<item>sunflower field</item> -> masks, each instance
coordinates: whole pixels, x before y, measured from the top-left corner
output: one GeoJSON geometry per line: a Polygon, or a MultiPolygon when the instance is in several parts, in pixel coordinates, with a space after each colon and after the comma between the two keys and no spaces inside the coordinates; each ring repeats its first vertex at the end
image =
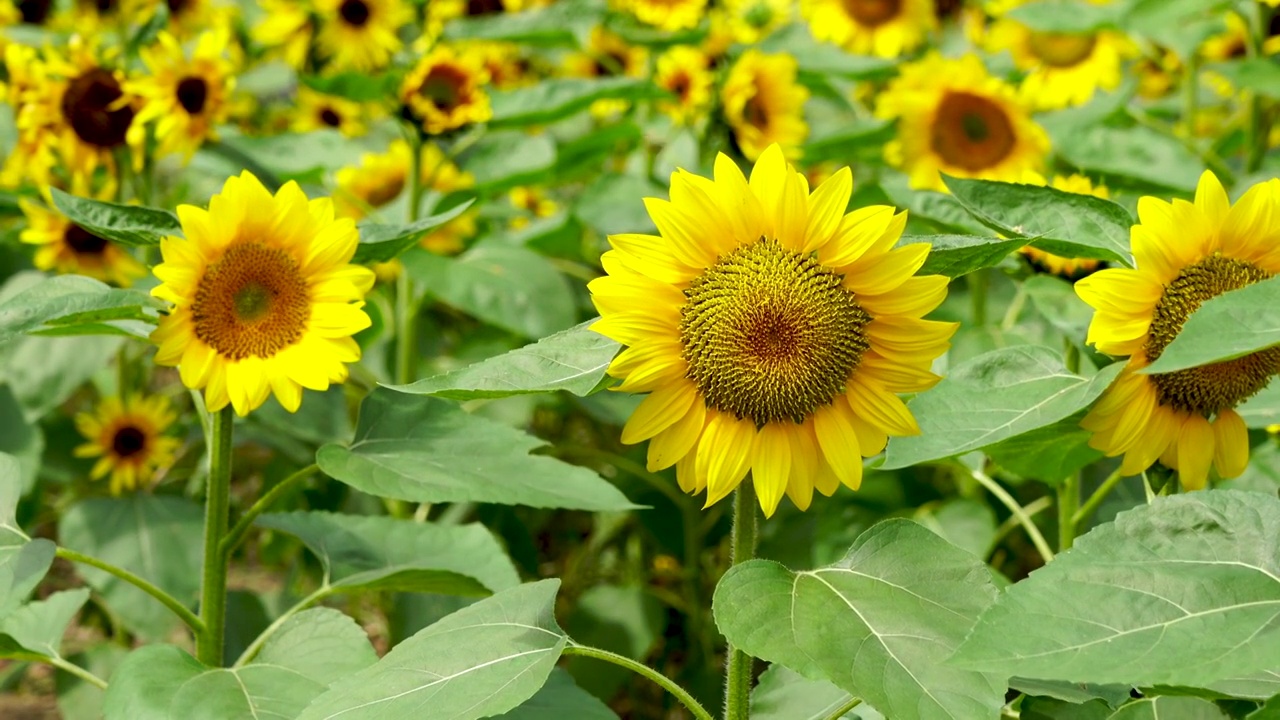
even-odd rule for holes
{"type": "Polygon", "coordinates": [[[1280,720],[1280,381],[1280,203],[1280,0],[0,0],[0,718],[7,720],[1280,720]]]}

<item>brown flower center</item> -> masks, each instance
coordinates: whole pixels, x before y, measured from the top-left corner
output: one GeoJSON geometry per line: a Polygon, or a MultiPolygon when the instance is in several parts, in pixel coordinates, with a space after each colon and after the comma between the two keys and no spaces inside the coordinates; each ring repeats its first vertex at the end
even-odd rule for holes
{"type": "Polygon", "coordinates": [[[1029,36],[1028,45],[1032,53],[1048,66],[1060,68],[1072,67],[1087,59],[1093,52],[1097,42],[1097,36],[1091,33],[1087,34],[1032,31],[1029,36]]]}
{"type": "Polygon", "coordinates": [[[867,27],[877,27],[892,20],[900,14],[902,0],[841,0],[847,14],[861,25],[867,27]]]}
{"type": "Polygon", "coordinates": [[[999,106],[985,97],[963,92],[948,92],[939,104],[931,131],[931,148],[948,164],[974,173],[994,166],[1006,158],[1016,145],[1012,122],[999,106]]]}
{"type": "Polygon", "coordinates": [[[53,7],[53,0],[20,0],[17,4],[17,8],[21,14],[22,22],[26,24],[39,25],[43,25],[49,16],[53,7]]]}
{"type": "Polygon", "coordinates": [[[188,76],[181,80],[176,89],[176,96],[179,103],[186,112],[191,115],[198,115],[203,111],[208,97],[208,86],[204,79],[194,76],[188,76]]]}
{"type": "Polygon", "coordinates": [[[137,427],[125,426],[118,429],[112,439],[112,453],[120,458],[126,459],[145,450],[147,443],[147,435],[137,427]]]}
{"type": "Polygon", "coordinates": [[[363,27],[370,20],[371,12],[369,7],[364,0],[344,0],[339,7],[339,14],[345,23],[357,28],[363,27]]]}
{"type": "Polygon", "coordinates": [[[341,126],[342,118],[336,111],[329,107],[325,107],[320,111],[319,116],[320,121],[327,126],[337,128],[341,126]]]}
{"type": "Polygon", "coordinates": [[[777,240],[763,238],[723,256],[693,281],[685,292],[687,300],[681,310],[680,337],[690,379],[695,383],[707,407],[751,419],[759,426],[786,419],[801,422],[844,390],[849,377],[869,347],[864,328],[872,319],[843,284],[842,276],[818,263],[814,256],[785,249],[777,240]]]}
{"type": "Polygon", "coordinates": [[[268,358],[298,341],[302,336],[310,317],[310,299],[308,285],[294,259],[284,251],[252,242],[240,242],[229,247],[220,260],[208,266],[199,283],[191,309],[196,336],[224,357],[237,360],[252,356],[268,358]]]}
{"type": "MultiPolygon", "coordinates": [[[[1174,372],[1150,375],[1160,404],[1210,417],[1223,410],[1233,408],[1267,386],[1272,375],[1280,373],[1280,347],[1274,347],[1235,359],[1174,372]]],[[[1167,286],[1154,311],[1145,352],[1148,359],[1154,362],[1179,333],[1187,319],[1206,300],[1268,278],[1271,274],[1251,263],[1215,254],[1186,268],[1167,286]]]]}
{"type": "Polygon", "coordinates": [[[419,94],[430,102],[438,109],[443,112],[449,112],[461,105],[463,89],[466,85],[468,78],[464,71],[452,65],[437,65],[431,69],[423,81],[419,94]]]}
{"type": "Polygon", "coordinates": [[[109,244],[107,240],[88,231],[78,225],[71,223],[64,228],[63,238],[65,245],[78,255],[88,255],[99,256],[103,254],[109,244]]]}
{"type": "Polygon", "coordinates": [[[504,5],[502,0],[468,0],[466,14],[469,16],[478,16],[495,14],[504,12],[504,5]]]}
{"type": "Polygon", "coordinates": [[[78,137],[84,142],[102,148],[112,148],[123,144],[135,114],[133,109],[127,105],[114,107],[124,94],[119,82],[111,72],[96,66],[71,80],[62,98],[61,107],[62,114],[78,137]]]}

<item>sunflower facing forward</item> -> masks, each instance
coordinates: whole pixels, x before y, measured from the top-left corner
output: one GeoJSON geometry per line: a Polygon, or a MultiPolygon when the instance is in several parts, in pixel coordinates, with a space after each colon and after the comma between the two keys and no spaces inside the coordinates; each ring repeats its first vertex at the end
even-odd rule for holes
{"type": "Polygon", "coordinates": [[[177,207],[185,238],[167,237],[161,243],[163,262],[153,270],[162,283],[151,294],[175,304],[171,312],[161,319],[151,338],[157,343],[156,364],[178,367],[185,386],[204,390],[207,409],[216,412],[230,403],[241,417],[262,404],[271,392],[291,412],[299,408],[302,388],[322,390],[347,378],[346,364],[359,360],[360,349],[351,335],[371,325],[362,303],[375,278],[371,270],[350,264],[359,236],[351,219],[336,219],[330,199],[308,200],[296,183],[287,183],[274,196],[248,171],[227,180],[221,192],[211,199],[208,210],[186,205],[177,207]]]}
{"type": "Polygon", "coordinates": [[[316,43],[318,53],[335,70],[349,69],[364,72],[374,71],[386,66],[392,57],[403,46],[398,34],[399,28],[412,19],[412,11],[400,0],[315,0],[316,11],[323,19],[316,43]]]}
{"type": "Polygon", "coordinates": [[[1048,135],[1030,118],[1015,88],[988,74],[979,57],[970,54],[956,60],[945,59],[935,54],[905,66],[880,97],[875,114],[886,119],[898,118],[898,138],[885,147],[886,160],[908,172],[913,188],[944,189],[940,172],[955,176],[1022,183],[1032,173],[1040,173],[1049,149],[1048,135]]]}
{"type": "Polygon", "coordinates": [[[424,131],[430,135],[440,134],[472,123],[488,121],[492,115],[488,96],[483,87],[488,81],[488,74],[478,57],[464,52],[458,52],[446,45],[439,45],[423,58],[405,78],[401,86],[400,97],[405,107],[420,123],[424,131]]]}
{"type": "Polygon", "coordinates": [[[730,493],[750,470],[762,509],[771,516],[785,492],[799,508],[808,508],[814,488],[828,496],[842,483],[857,490],[862,480],[862,458],[880,453],[889,437],[920,432],[912,415],[895,393],[922,391],[938,381],[929,366],[948,346],[955,324],[920,319],[944,300],[948,282],[942,276],[914,276],[929,252],[927,243],[895,248],[907,216],[881,205],[844,213],[852,191],[852,173],[844,167],[813,192],[774,144],[761,155],[748,180],[727,156],[717,156],[714,181],[679,170],[672,176],[671,201],[645,200],[661,236],[626,234],[609,237],[613,248],[601,258],[608,275],[590,282],[593,300],[602,317],[592,329],[627,346],[610,365],[609,374],[623,380],[618,390],[649,393],[623,429],[623,443],[649,441],[648,468],[655,471],[676,465],[679,486],[689,494],[706,490],[708,507],[730,493]]]}
{"type": "Polygon", "coordinates": [[[721,99],[726,120],[734,132],[734,138],[746,159],[755,160],[770,144],[779,144],[788,158],[798,157],[801,144],[808,135],[808,126],[804,120],[803,107],[809,96],[808,91],[796,81],[797,63],[791,56],[783,54],[765,54],[753,49],[744,52],[731,69],[721,91],[721,99]]]}
{"type": "Polygon", "coordinates": [[[1111,456],[1123,455],[1122,474],[1138,474],[1157,460],[1177,471],[1184,489],[1204,488],[1212,465],[1223,478],[1239,476],[1248,462],[1249,448],[1246,424],[1234,408],[1262,389],[1280,369],[1280,348],[1272,348],[1231,360],[1168,373],[1141,375],[1138,371],[1155,361],[1178,335],[1189,316],[1207,299],[1280,274],[1280,232],[1275,224],[1280,215],[1280,179],[1253,186],[1233,206],[1215,175],[1207,171],[1200,179],[1194,203],[1178,200],[1171,203],[1144,196],[1138,204],[1139,221],[1130,234],[1135,267],[1103,270],[1075,283],[1076,293],[1095,310],[1087,340],[1105,354],[1130,357],[1121,374],[1081,423],[1093,435],[1089,444],[1111,456]]]}
{"type": "Polygon", "coordinates": [[[102,400],[92,413],[81,413],[75,417],[76,427],[88,442],[75,448],[74,456],[84,458],[99,458],[89,474],[96,481],[110,474],[109,491],[117,495],[150,483],[156,471],[172,464],[180,440],[163,435],[177,418],[168,401],[160,396],[146,397],[133,395],[123,399],[113,397],[102,400]]]}
{"type": "Polygon", "coordinates": [[[815,38],[839,45],[851,53],[892,58],[902,55],[919,46],[937,23],[932,0],[803,0],[801,10],[815,38]]]}
{"type": "Polygon", "coordinates": [[[228,39],[226,32],[212,31],[200,35],[191,58],[187,59],[182,48],[173,36],[162,31],[155,45],[141,50],[141,56],[153,75],[130,84],[130,89],[146,101],[135,121],[135,127],[140,128],[143,123],[155,121],[160,153],[179,153],[189,159],[205,140],[215,138],[215,126],[225,120],[229,111],[229,97],[234,87],[231,64],[225,57],[228,39]]]}

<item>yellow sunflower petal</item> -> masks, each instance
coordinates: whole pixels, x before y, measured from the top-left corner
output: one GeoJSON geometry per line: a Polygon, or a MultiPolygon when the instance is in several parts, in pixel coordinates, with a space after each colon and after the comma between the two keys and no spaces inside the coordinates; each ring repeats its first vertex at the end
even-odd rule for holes
{"type": "Polygon", "coordinates": [[[706,508],[725,497],[736,488],[749,468],[756,430],[751,420],[734,418],[731,414],[712,412],[697,449],[696,471],[701,485],[704,477],[707,490],[706,508]]]}
{"type": "Polygon", "coordinates": [[[851,489],[856,490],[860,487],[862,476],[862,458],[847,406],[833,403],[814,412],[814,427],[817,439],[827,463],[840,481],[851,489]]]}
{"type": "Polygon", "coordinates": [[[772,516],[787,488],[791,462],[791,445],[786,427],[775,423],[768,423],[756,435],[751,464],[752,480],[759,503],[766,517],[772,516]]]}
{"type": "Polygon", "coordinates": [[[647,451],[647,469],[651,472],[657,472],[674,465],[696,448],[706,421],[706,411],[704,403],[696,399],[684,416],[652,438],[647,451]]]}
{"type": "Polygon", "coordinates": [[[835,236],[849,202],[853,187],[852,173],[847,167],[843,167],[824,181],[808,198],[808,222],[805,231],[805,237],[801,252],[812,252],[835,236]]]}
{"type": "Polygon", "coordinates": [[[624,444],[635,444],[644,441],[665,430],[685,416],[696,399],[696,389],[692,384],[678,383],[655,390],[642,401],[623,428],[621,440],[624,444]]]}
{"type": "Polygon", "coordinates": [[[1212,424],[1214,439],[1214,466],[1222,478],[1234,478],[1242,474],[1247,467],[1249,456],[1248,428],[1240,415],[1233,410],[1228,409],[1219,413],[1212,424]]]}

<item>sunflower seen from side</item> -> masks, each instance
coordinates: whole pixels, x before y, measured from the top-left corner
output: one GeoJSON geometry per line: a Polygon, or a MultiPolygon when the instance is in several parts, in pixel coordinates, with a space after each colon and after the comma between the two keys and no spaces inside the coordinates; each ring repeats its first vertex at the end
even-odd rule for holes
{"type": "Polygon", "coordinates": [[[459,52],[447,45],[439,45],[418,62],[403,80],[400,92],[400,98],[406,110],[419,123],[426,134],[436,135],[473,123],[486,122],[492,115],[489,98],[483,86],[490,80],[480,58],[465,52],[459,52]]]}
{"type": "Polygon", "coordinates": [[[316,40],[317,53],[333,70],[375,71],[386,66],[403,45],[398,34],[399,29],[412,19],[412,10],[401,0],[316,0],[316,10],[322,21],[316,40]]]}
{"type": "Polygon", "coordinates": [[[721,101],[726,121],[732,129],[735,142],[748,160],[756,160],[769,145],[778,144],[790,160],[799,157],[800,146],[808,135],[808,126],[804,119],[803,108],[809,97],[809,91],[797,82],[797,63],[791,56],[783,54],[766,54],[752,48],[743,53],[730,70],[721,90],[721,101]]]}
{"type": "Polygon", "coordinates": [[[932,0],[802,0],[801,11],[815,39],[833,43],[854,54],[894,58],[904,55],[920,45],[937,24],[932,0]]]}
{"type": "Polygon", "coordinates": [[[601,317],[592,329],[627,346],[610,365],[609,374],[622,380],[618,390],[648,394],[624,427],[622,441],[631,444],[648,440],[648,467],[652,472],[675,466],[679,486],[687,493],[705,492],[708,507],[737,488],[749,470],[764,513],[771,516],[785,493],[799,509],[809,507],[814,489],[829,496],[842,484],[857,490],[862,480],[862,458],[880,453],[890,436],[918,434],[917,423],[896,393],[924,391],[939,380],[930,370],[932,361],[947,349],[956,324],[921,319],[943,301],[949,281],[941,276],[914,276],[926,258],[929,246],[914,244],[894,249],[907,218],[890,207],[875,206],[844,213],[852,191],[852,173],[845,167],[812,192],[775,144],[764,151],[747,178],[727,156],[718,156],[713,180],[678,170],[671,179],[670,200],[645,199],[660,235],[611,235],[612,249],[601,258],[607,274],[588,286],[601,317]]]}
{"type": "Polygon", "coordinates": [[[1168,373],[1141,374],[1179,334],[1188,317],[1207,299],[1280,274],[1280,179],[1254,185],[1233,206],[1218,179],[1209,171],[1201,176],[1193,202],[1142,197],[1138,205],[1139,223],[1131,229],[1131,244],[1136,267],[1105,269],[1075,283],[1076,293],[1095,310],[1086,339],[1104,354],[1129,357],[1121,373],[1081,423],[1092,434],[1089,445],[1111,456],[1123,456],[1121,472],[1132,476],[1158,461],[1177,471],[1183,488],[1193,490],[1205,487],[1212,467],[1223,479],[1240,475],[1248,463],[1249,445],[1246,424],[1234,408],[1265,387],[1280,368],[1280,348],[1272,348],[1231,360],[1168,373]]]}
{"type": "Polygon", "coordinates": [[[87,441],[72,451],[77,458],[98,458],[90,473],[91,479],[98,480],[109,476],[109,490],[115,495],[150,485],[157,471],[172,464],[181,441],[164,434],[177,418],[165,397],[132,395],[125,398],[113,397],[103,399],[92,412],[80,413],[74,418],[77,428],[87,441]]]}
{"type": "Polygon", "coordinates": [[[904,67],[877,100],[876,114],[881,118],[898,120],[897,138],[884,148],[887,161],[909,173],[912,188],[945,190],[940,173],[961,177],[1020,182],[1042,171],[1049,148],[1048,135],[1032,120],[1015,87],[989,75],[977,55],[967,55],[958,59],[945,59],[935,54],[904,67]]]}
{"type": "MultiPolygon", "coordinates": [[[[79,274],[123,287],[146,275],[146,268],[125,249],[71,221],[55,208],[46,186],[44,204],[25,197],[19,200],[20,207],[27,219],[27,225],[18,236],[21,242],[37,246],[33,262],[39,270],[79,274]]],[[[78,175],[71,185],[72,194],[106,200],[114,198],[114,185],[104,185],[99,192],[90,194],[88,182],[78,175]]]]}
{"type": "Polygon", "coordinates": [[[129,89],[145,101],[135,121],[134,132],[141,132],[144,124],[154,122],[159,153],[182,154],[187,160],[207,139],[216,139],[215,127],[226,120],[230,108],[229,99],[235,84],[232,65],[226,57],[228,36],[219,30],[200,34],[190,59],[186,56],[181,46],[173,36],[162,32],[154,45],[141,49],[140,54],[152,75],[129,84],[129,89]]]}
{"type": "Polygon", "coordinates": [[[351,264],[359,236],[351,219],[335,219],[332,201],[326,198],[308,200],[296,183],[290,182],[273,195],[248,171],[228,179],[220,193],[212,197],[208,210],[189,205],[177,207],[185,238],[167,237],[161,243],[163,262],[153,270],[160,283],[151,294],[175,306],[160,321],[151,339],[159,345],[155,358],[158,365],[176,366],[186,387],[203,390],[207,409],[215,412],[230,404],[241,417],[261,405],[271,393],[291,413],[299,408],[303,388],[321,391],[348,378],[347,363],[357,362],[361,351],[352,336],[371,324],[362,300],[375,281],[372,270],[351,264]]]}
{"type": "Polygon", "coordinates": [[[1016,67],[1026,73],[1019,88],[1030,104],[1038,110],[1050,110],[1087,103],[1098,90],[1113,90],[1120,85],[1122,60],[1129,50],[1129,45],[1121,34],[1102,31],[1075,33],[1037,31],[1013,19],[1004,18],[997,21],[987,32],[985,45],[993,52],[1009,49],[1016,67]]]}

